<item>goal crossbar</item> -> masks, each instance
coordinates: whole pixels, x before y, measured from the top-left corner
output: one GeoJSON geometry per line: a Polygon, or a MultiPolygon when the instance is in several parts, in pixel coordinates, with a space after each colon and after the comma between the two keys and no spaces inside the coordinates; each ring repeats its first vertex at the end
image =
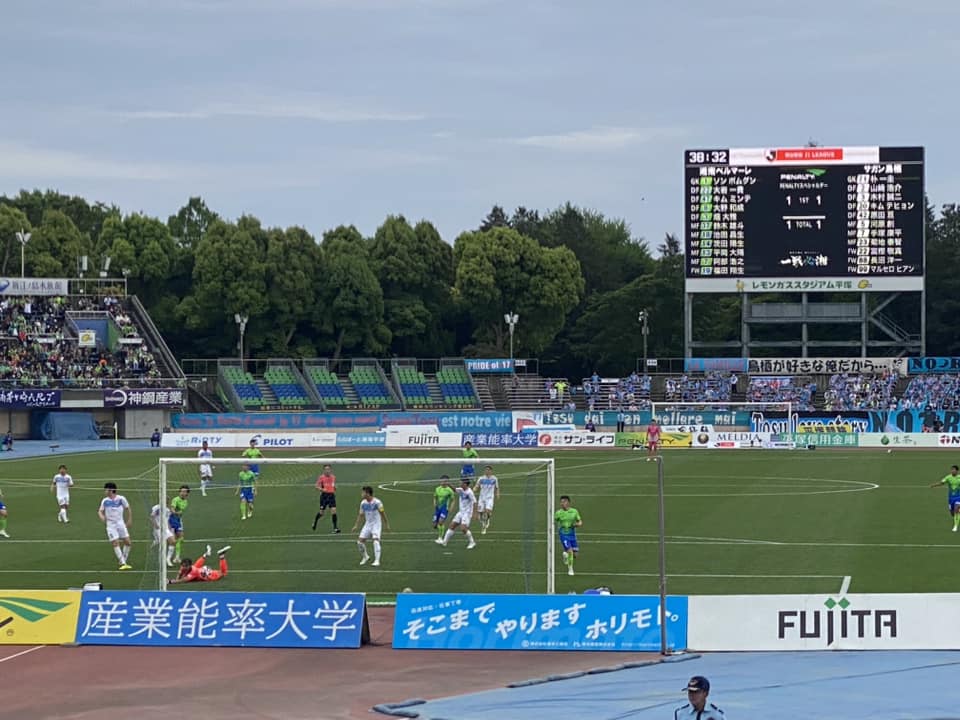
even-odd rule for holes
{"type": "MultiPolygon", "coordinates": [[[[240,466],[251,464],[266,466],[277,465],[321,465],[325,464],[350,465],[439,465],[462,466],[472,462],[464,458],[446,457],[427,458],[423,457],[389,457],[371,458],[339,457],[335,455],[324,455],[316,457],[279,458],[238,458],[160,457],[159,462],[158,503],[162,509],[168,502],[168,467],[175,465],[197,466],[202,465],[227,465],[240,466]]],[[[556,485],[555,458],[547,457],[486,457],[473,459],[472,464],[523,465],[544,469],[546,477],[546,594],[555,594],[555,489],[556,485]]],[[[160,590],[167,590],[164,549],[164,542],[159,542],[158,547],[160,590]]]]}

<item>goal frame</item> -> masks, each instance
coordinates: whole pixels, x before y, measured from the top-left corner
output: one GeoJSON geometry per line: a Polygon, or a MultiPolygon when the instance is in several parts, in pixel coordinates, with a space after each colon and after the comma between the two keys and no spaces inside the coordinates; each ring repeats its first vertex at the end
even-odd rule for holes
{"type": "MultiPolygon", "coordinates": [[[[555,457],[493,457],[488,460],[504,465],[525,465],[546,468],[546,515],[546,594],[555,594],[556,551],[555,547],[556,469],[555,457]]],[[[276,465],[320,465],[325,464],[352,465],[441,465],[464,466],[464,458],[387,457],[373,458],[339,457],[334,454],[314,457],[257,458],[256,463],[263,466],[276,465]]],[[[161,457],[158,461],[159,473],[157,498],[161,508],[168,506],[168,468],[172,465],[198,466],[204,464],[241,466],[252,461],[248,458],[235,458],[161,457]]],[[[158,574],[159,591],[167,591],[166,548],[165,543],[161,541],[157,544],[158,574]]]]}
{"type": "MultiPolygon", "coordinates": [[[[670,408],[690,408],[692,413],[698,409],[723,412],[726,408],[735,411],[742,408],[766,408],[773,409],[778,412],[785,409],[787,416],[788,428],[792,422],[793,414],[793,403],[789,401],[761,401],[731,402],[717,401],[709,402],[660,401],[651,403],[651,415],[653,419],[658,419],[659,414],[670,408]]],[[[692,423],[680,423],[684,425],[689,425],[692,423]]],[[[660,423],[664,424],[674,424],[672,423],[660,423]]]]}

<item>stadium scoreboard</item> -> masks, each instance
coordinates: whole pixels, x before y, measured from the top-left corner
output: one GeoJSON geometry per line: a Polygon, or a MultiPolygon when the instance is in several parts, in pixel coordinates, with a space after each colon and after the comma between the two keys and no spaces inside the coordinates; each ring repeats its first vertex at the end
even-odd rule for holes
{"type": "Polygon", "coordinates": [[[685,223],[686,289],[687,293],[770,292],[916,291],[923,290],[925,201],[924,194],[924,149],[920,147],[804,147],[800,148],[699,149],[685,151],[685,223]]]}

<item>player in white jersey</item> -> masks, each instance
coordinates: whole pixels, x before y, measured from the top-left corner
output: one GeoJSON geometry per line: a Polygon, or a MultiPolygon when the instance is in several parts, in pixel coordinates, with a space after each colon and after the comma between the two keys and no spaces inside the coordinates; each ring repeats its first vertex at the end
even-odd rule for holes
{"type": "Polygon", "coordinates": [[[167,558],[166,562],[168,567],[173,567],[174,563],[172,559],[172,548],[175,547],[177,539],[169,524],[170,509],[157,504],[151,508],[150,518],[153,532],[153,547],[163,541],[167,547],[167,558]]]}
{"type": "Polygon", "coordinates": [[[454,534],[457,528],[461,528],[468,541],[467,549],[472,549],[477,546],[469,527],[476,510],[477,503],[475,494],[470,486],[470,479],[465,477],[461,481],[461,487],[456,489],[458,500],[458,511],[451,522],[442,539],[438,537],[435,542],[445,547],[454,534]]]}
{"type": "Polygon", "coordinates": [[[59,509],[57,518],[58,522],[68,523],[69,521],[67,514],[70,502],[70,489],[74,484],[73,478],[67,472],[67,467],[64,465],[59,465],[58,472],[53,478],[51,485],[51,492],[56,492],[57,503],[59,509]]]}
{"type": "Polygon", "coordinates": [[[488,528],[492,517],[495,500],[500,499],[500,489],[497,477],[493,475],[491,466],[487,465],[484,469],[484,474],[478,479],[473,491],[478,494],[478,508],[481,524],[481,534],[486,534],[488,528]]]}
{"type": "MultiPolygon", "coordinates": [[[[207,496],[207,487],[213,479],[213,466],[209,463],[204,463],[199,465],[199,471],[202,496],[207,496]]],[[[204,460],[212,460],[213,456],[213,452],[209,448],[207,440],[202,442],[202,447],[197,454],[198,458],[204,460]]]]}
{"type": "Polygon", "coordinates": [[[360,531],[357,542],[361,557],[360,565],[366,564],[369,560],[366,544],[366,540],[372,540],[374,551],[374,559],[372,566],[380,566],[381,550],[380,538],[383,528],[389,530],[389,525],[382,502],[375,497],[371,486],[363,486],[362,491],[362,499],[357,519],[350,532],[356,531],[361,520],[365,521],[360,531]]]}
{"type": "Polygon", "coordinates": [[[120,564],[119,570],[129,570],[133,568],[127,563],[131,547],[129,529],[132,523],[132,515],[129,503],[125,497],[118,494],[116,483],[108,482],[104,484],[104,497],[100,504],[98,514],[101,520],[105,524],[107,536],[113,547],[116,556],[120,564]]]}

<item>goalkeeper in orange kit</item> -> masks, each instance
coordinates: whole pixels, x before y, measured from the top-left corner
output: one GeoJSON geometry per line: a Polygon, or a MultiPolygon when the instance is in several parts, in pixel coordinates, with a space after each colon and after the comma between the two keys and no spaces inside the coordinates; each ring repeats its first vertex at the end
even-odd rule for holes
{"type": "Polygon", "coordinates": [[[211,547],[207,544],[205,553],[195,561],[185,558],[181,562],[181,566],[177,578],[167,581],[171,584],[199,581],[217,581],[228,575],[228,567],[225,554],[230,550],[230,546],[224,547],[217,551],[219,562],[219,571],[206,566],[206,558],[211,555],[211,547]]]}

